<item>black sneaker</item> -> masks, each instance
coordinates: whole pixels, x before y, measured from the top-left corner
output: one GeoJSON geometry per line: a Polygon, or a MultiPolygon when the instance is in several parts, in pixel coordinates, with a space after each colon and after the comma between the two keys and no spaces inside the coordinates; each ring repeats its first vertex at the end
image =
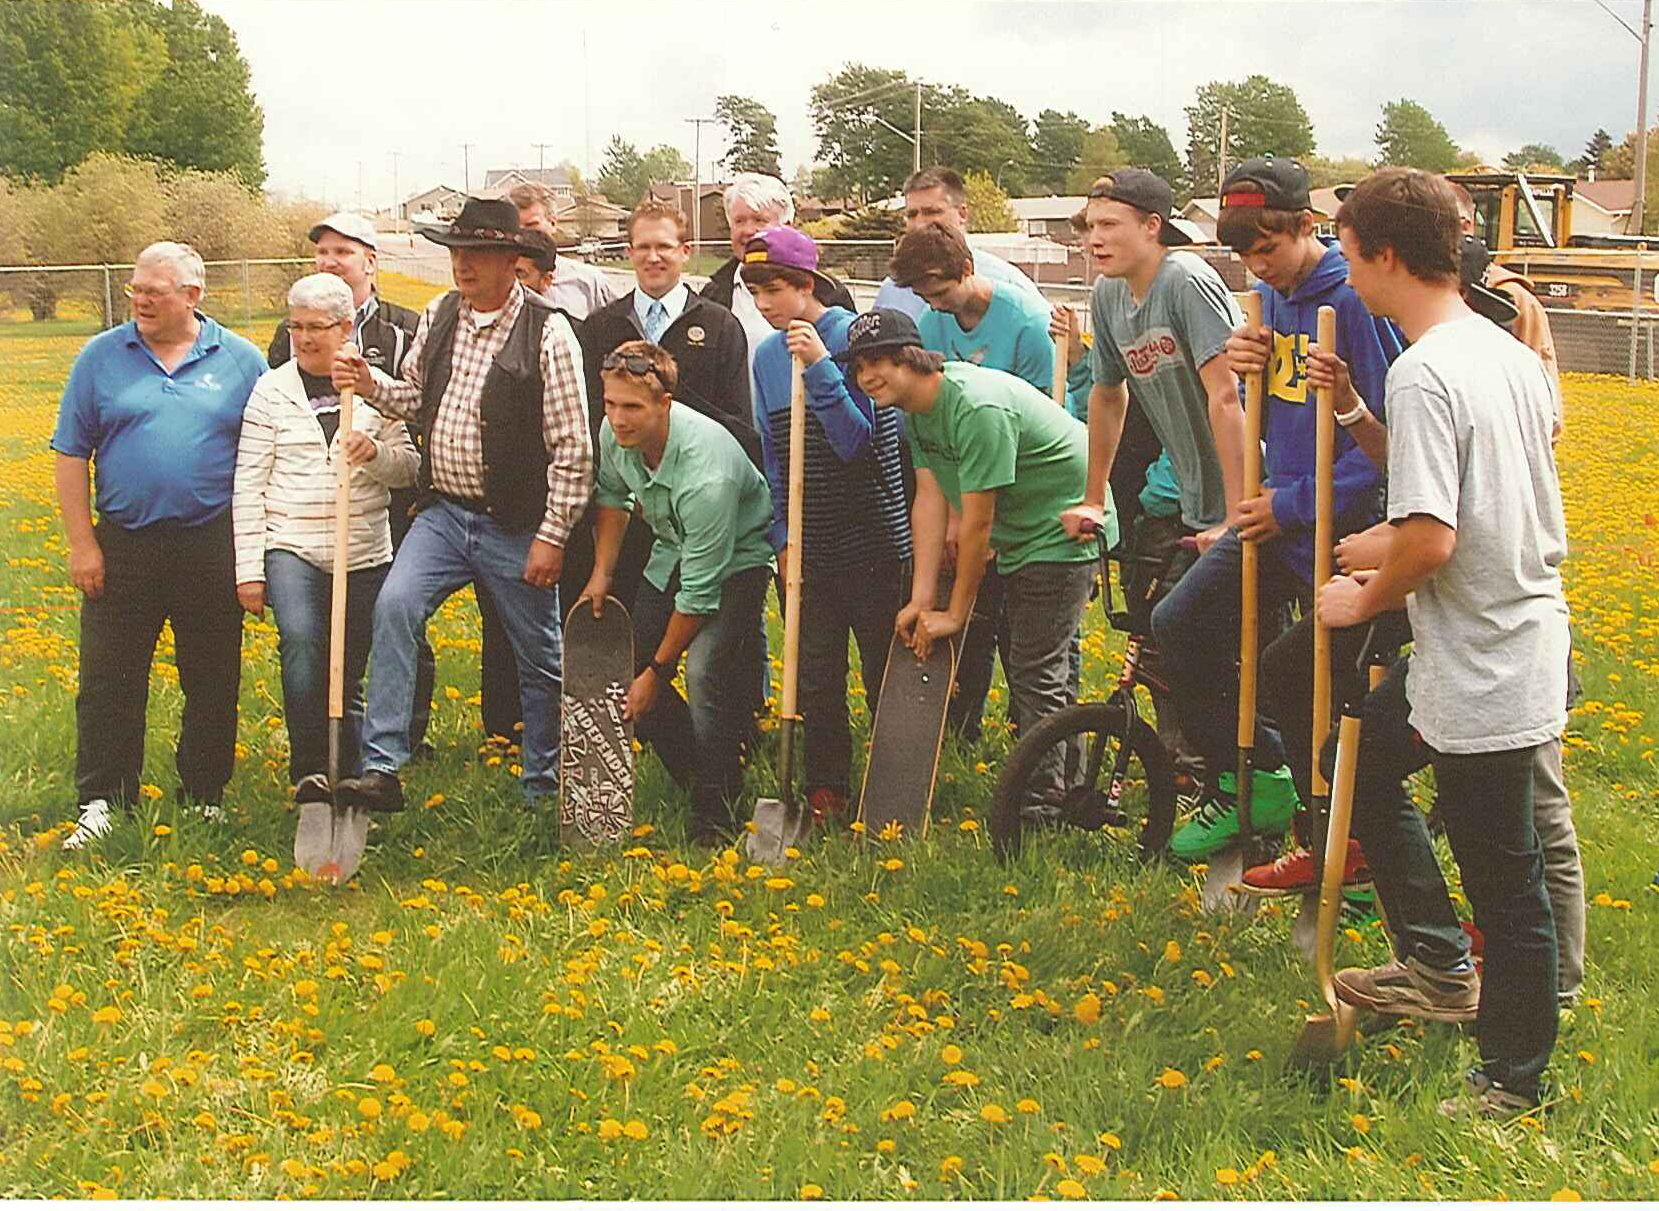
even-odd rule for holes
{"type": "MultiPolygon", "coordinates": [[[[313,773],[302,778],[295,787],[294,800],[297,807],[313,803],[332,804],[333,798],[329,782],[326,775],[321,773],[313,773]]],[[[343,786],[346,780],[342,780],[343,786]]]]}
{"type": "Polygon", "coordinates": [[[1474,1117],[1507,1120],[1539,1111],[1541,1107],[1540,1101],[1536,1096],[1530,1097],[1513,1092],[1500,1085],[1479,1068],[1472,1068],[1465,1074],[1463,1091],[1458,1095],[1444,1100],[1437,1107],[1442,1115],[1453,1120],[1474,1117]]]}
{"type": "Polygon", "coordinates": [[[401,784],[396,775],[381,771],[371,770],[356,778],[343,778],[340,783],[340,804],[374,812],[387,813],[402,811],[405,806],[401,784]]]}

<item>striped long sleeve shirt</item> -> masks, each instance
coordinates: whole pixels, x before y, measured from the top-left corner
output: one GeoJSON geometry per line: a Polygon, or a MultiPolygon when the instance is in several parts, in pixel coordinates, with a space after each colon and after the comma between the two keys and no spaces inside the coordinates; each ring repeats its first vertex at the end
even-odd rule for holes
{"type": "MultiPolygon", "coordinates": [[[[237,453],[232,502],[236,582],[265,581],[265,553],[274,549],[290,551],[319,569],[332,570],[337,466],[343,433],[326,443],[294,360],[259,377],[245,409],[237,453]]],[[[348,562],[349,571],[381,566],[393,558],[388,512],[389,490],[414,483],[419,456],[404,425],[359,400],[353,410],[352,430],[367,434],[377,446],[377,457],[352,469],[348,562]]]]}

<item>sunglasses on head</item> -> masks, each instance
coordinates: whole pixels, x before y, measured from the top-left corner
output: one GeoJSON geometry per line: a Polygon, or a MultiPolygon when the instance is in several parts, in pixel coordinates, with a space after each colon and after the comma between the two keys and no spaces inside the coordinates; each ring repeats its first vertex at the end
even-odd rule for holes
{"type": "Polygon", "coordinates": [[[653,360],[643,354],[612,352],[603,359],[601,366],[602,372],[614,372],[620,370],[632,375],[642,377],[648,375],[655,377],[665,390],[669,389],[667,382],[653,360]]]}

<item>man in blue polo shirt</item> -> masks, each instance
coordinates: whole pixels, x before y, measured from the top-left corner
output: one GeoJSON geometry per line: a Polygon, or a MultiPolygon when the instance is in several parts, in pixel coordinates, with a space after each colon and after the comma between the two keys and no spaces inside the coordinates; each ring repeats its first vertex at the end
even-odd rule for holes
{"type": "Polygon", "coordinates": [[[240,670],[241,609],[236,597],[230,503],[243,409],[266,363],[258,348],[197,311],[206,284],[203,261],[189,245],[160,241],[139,254],[128,292],[134,319],[89,341],[73,365],[50,446],[56,453],[56,486],[68,544],[71,579],[82,593],[76,769],[79,820],[63,846],[75,850],[112,830],[114,806],[136,800],[142,766],[149,668],[162,625],[171,621],[175,639],[175,661],[185,702],[176,755],[180,798],[213,820],[233,768],[240,670]],[[88,464],[95,459],[97,524],[92,522],[88,464]]]}

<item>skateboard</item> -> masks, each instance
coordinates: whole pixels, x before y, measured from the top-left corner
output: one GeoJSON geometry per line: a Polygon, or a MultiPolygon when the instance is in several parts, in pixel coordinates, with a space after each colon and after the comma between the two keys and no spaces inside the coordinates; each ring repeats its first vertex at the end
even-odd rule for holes
{"type": "Polygon", "coordinates": [[[562,842],[591,849],[613,844],[629,836],[633,825],[634,768],[633,723],[622,718],[625,696],[634,676],[633,632],[629,613],[617,599],[607,596],[602,616],[595,619],[589,602],[577,602],[565,620],[561,723],[560,833],[562,842]]]}
{"type": "Polygon", "coordinates": [[[895,636],[891,643],[872,732],[859,807],[865,840],[881,837],[894,825],[902,836],[925,836],[959,650],[955,637],[935,644],[927,660],[921,660],[895,636]]]}

